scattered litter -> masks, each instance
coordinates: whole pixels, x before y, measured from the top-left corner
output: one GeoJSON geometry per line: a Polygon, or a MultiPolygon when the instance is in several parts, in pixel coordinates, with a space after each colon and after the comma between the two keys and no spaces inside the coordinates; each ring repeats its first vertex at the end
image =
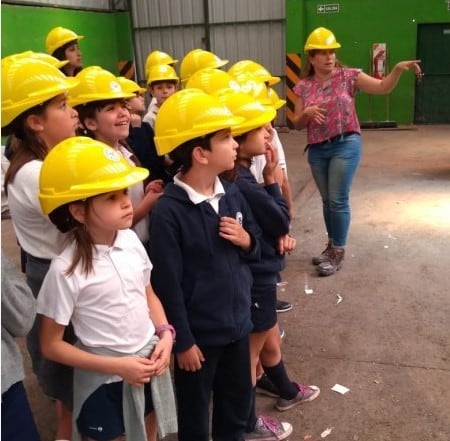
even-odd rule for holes
{"type": "Polygon", "coordinates": [[[387,249],[389,248],[389,245],[384,245],[384,248],[387,249]]]}
{"type": "Polygon", "coordinates": [[[337,294],[336,297],[337,297],[337,301],[336,304],[340,304],[338,303],[342,302],[343,299],[341,295],[339,294],[337,294]]]}
{"type": "Polygon", "coordinates": [[[330,427],[332,428],[328,428],[323,431],[320,436],[322,437],[320,438],[324,438],[327,437],[331,433],[334,428],[335,427],[330,427]]]}
{"type": "Polygon", "coordinates": [[[303,439],[305,440],[303,441],[308,441],[312,440],[313,436],[308,434],[309,435],[305,435],[303,439]]]}
{"type": "Polygon", "coordinates": [[[304,276],[304,290],[305,294],[309,295],[313,294],[314,290],[313,289],[308,287],[307,273],[305,271],[304,276]]]}
{"type": "Polygon", "coordinates": [[[288,282],[286,281],[279,281],[281,282],[277,282],[277,288],[281,291],[279,292],[284,292],[286,291],[286,287],[288,284],[288,282]]]}
{"type": "Polygon", "coordinates": [[[344,386],[339,384],[335,384],[331,389],[332,390],[339,393],[343,395],[350,391],[350,389],[344,386]]]}
{"type": "Polygon", "coordinates": [[[382,382],[380,380],[376,379],[372,381],[376,384],[380,384],[382,382]]]}
{"type": "Polygon", "coordinates": [[[396,240],[397,239],[394,235],[390,234],[388,236],[389,239],[396,240]]]}

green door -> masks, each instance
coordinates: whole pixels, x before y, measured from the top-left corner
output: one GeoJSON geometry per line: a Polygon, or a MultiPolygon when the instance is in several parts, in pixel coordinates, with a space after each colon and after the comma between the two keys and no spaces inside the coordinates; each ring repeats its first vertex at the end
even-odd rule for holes
{"type": "Polygon", "coordinates": [[[424,75],[416,80],[416,87],[415,112],[414,119],[416,124],[450,124],[450,23],[442,23],[438,24],[418,24],[417,58],[421,60],[421,67],[424,75]]]}

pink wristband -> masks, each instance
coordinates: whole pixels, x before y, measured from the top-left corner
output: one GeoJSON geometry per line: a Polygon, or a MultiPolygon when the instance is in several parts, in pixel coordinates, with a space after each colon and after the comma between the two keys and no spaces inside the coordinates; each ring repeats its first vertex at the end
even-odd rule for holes
{"type": "Polygon", "coordinates": [[[162,338],[162,336],[165,331],[169,331],[172,335],[173,340],[175,341],[176,336],[176,332],[173,326],[169,324],[162,324],[158,326],[157,325],[155,331],[156,335],[160,338],[162,338]]]}

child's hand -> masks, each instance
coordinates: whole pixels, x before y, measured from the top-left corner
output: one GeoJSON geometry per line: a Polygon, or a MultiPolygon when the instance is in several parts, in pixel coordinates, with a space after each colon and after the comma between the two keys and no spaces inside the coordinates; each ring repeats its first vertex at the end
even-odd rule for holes
{"type": "Polygon", "coordinates": [[[234,219],[230,217],[224,216],[220,218],[219,229],[219,235],[223,238],[244,249],[245,250],[249,250],[251,246],[251,240],[250,236],[247,232],[243,227],[238,219],[234,219]]]}
{"type": "Polygon", "coordinates": [[[205,361],[205,359],[200,349],[197,345],[193,345],[191,348],[186,351],[176,354],[176,357],[179,368],[187,371],[194,372],[201,369],[201,363],[205,361]]]}
{"type": "Polygon", "coordinates": [[[150,192],[153,193],[161,193],[163,190],[163,181],[160,179],[155,179],[157,180],[150,181],[145,188],[144,193],[146,194],[150,192]]]}
{"type": "Polygon", "coordinates": [[[169,332],[165,332],[160,340],[157,344],[155,348],[150,357],[150,360],[153,364],[155,371],[155,375],[159,376],[159,375],[163,374],[166,369],[170,363],[171,354],[173,343],[172,334],[169,332]]]}
{"type": "Polygon", "coordinates": [[[137,114],[131,113],[130,119],[130,123],[132,127],[141,127],[142,123],[142,118],[137,114]]]}
{"type": "Polygon", "coordinates": [[[287,234],[280,237],[279,236],[278,243],[278,250],[281,255],[283,255],[287,252],[288,253],[292,252],[295,248],[296,246],[296,239],[288,234],[287,234]]]}
{"type": "Polygon", "coordinates": [[[266,148],[265,155],[266,163],[264,167],[262,172],[264,180],[265,185],[273,184],[276,180],[275,175],[278,165],[279,160],[278,155],[278,151],[270,142],[266,142],[266,148]]]}
{"type": "Polygon", "coordinates": [[[149,359],[132,356],[127,356],[125,357],[116,358],[117,365],[117,374],[126,382],[132,385],[141,385],[150,382],[151,377],[156,374],[154,364],[149,359]]]}

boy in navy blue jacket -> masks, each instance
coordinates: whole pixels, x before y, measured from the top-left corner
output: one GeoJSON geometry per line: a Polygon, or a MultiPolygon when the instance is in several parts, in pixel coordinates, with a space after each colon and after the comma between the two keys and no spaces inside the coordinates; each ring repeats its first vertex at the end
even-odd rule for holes
{"type": "Polygon", "coordinates": [[[236,117],[214,98],[196,89],[186,89],[173,95],[160,107],[155,124],[155,142],[160,155],[167,154],[181,167],[172,184],[168,184],[152,213],[150,232],[150,256],[153,264],[152,283],[166,311],[169,321],[176,329],[174,374],[178,408],[179,441],[209,441],[209,403],[212,394],[213,406],[211,435],[214,441],[243,441],[246,428],[252,393],[249,348],[249,334],[252,329],[250,314],[250,296],[252,277],[247,261],[258,261],[260,256],[259,241],[260,232],[243,197],[235,185],[219,180],[219,174],[234,167],[237,146],[229,129],[244,119],[236,117]]]}

